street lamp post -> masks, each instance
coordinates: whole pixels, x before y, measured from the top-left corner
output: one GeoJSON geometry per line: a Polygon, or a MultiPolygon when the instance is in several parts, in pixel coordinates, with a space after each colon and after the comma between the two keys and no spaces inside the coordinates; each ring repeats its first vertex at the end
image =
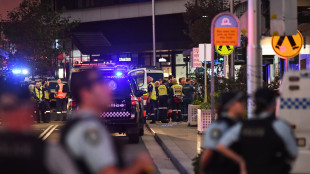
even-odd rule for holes
{"type": "Polygon", "coordinates": [[[262,77],[261,73],[262,65],[262,51],[260,43],[261,37],[261,17],[260,0],[249,0],[248,3],[248,42],[247,53],[248,57],[247,62],[247,74],[248,78],[247,85],[247,91],[249,96],[250,96],[248,100],[248,117],[251,119],[254,106],[253,98],[253,94],[254,94],[256,90],[262,86],[262,77]]]}
{"type": "Polygon", "coordinates": [[[153,66],[156,66],[156,47],[155,32],[155,0],[152,0],[152,22],[153,38],[153,66]]]}

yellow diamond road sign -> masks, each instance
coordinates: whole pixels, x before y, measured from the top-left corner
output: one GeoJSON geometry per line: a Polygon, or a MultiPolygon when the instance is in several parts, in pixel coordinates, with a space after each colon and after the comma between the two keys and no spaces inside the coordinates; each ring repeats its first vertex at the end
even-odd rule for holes
{"type": "Polygon", "coordinates": [[[273,49],[278,56],[282,58],[292,58],[298,55],[303,45],[303,41],[304,42],[302,34],[298,31],[299,32],[295,35],[289,36],[273,36],[272,39],[272,45],[273,49]]]}
{"type": "Polygon", "coordinates": [[[232,45],[228,46],[215,46],[216,48],[217,53],[223,56],[225,56],[229,55],[233,52],[234,48],[234,46],[232,45]]]}

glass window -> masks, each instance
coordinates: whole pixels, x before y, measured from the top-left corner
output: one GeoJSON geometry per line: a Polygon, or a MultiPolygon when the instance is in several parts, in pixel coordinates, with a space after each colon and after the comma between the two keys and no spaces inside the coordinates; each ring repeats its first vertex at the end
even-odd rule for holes
{"type": "Polygon", "coordinates": [[[132,72],[129,74],[138,86],[138,87],[142,87],[144,84],[144,79],[145,81],[144,76],[144,72],[145,74],[144,70],[140,70],[132,72]]]}

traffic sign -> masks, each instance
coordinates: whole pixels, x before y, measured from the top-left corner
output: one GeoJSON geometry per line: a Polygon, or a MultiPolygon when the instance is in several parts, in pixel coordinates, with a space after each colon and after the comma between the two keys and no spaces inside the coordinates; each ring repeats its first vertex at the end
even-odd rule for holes
{"type": "Polygon", "coordinates": [[[222,13],[218,15],[214,22],[213,28],[214,34],[214,45],[228,45],[239,46],[240,42],[239,22],[238,18],[231,13],[229,13],[225,12],[227,13],[222,13]]]}
{"type": "Polygon", "coordinates": [[[298,55],[302,47],[304,41],[303,38],[302,34],[298,31],[296,35],[288,36],[273,36],[272,39],[272,45],[273,49],[278,56],[282,58],[292,58],[298,55]]]}
{"type": "Polygon", "coordinates": [[[216,48],[217,53],[223,56],[226,56],[231,54],[234,50],[234,46],[230,45],[226,46],[215,46],[216,48]]]}

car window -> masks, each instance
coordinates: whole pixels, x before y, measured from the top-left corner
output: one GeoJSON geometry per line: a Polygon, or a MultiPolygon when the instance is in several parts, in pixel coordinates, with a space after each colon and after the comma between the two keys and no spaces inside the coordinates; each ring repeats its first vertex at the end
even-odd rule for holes
{"type": "Polygon", "coordinates": [[[163,73],[147,73],[147,76],[149,76],[153,78],[153,82],[155,82],[159,80],[159,79],[163,79],[163,73]]]}
{"type": "Polygon", "coordinates": [[[143,70],[140,70],[132,72],[130,74],[131,77],[135,82],[138,86],[138,87],[142,87],[144,84],[144,79],[145,81],[144,76],[144,72],[143,70]]]}

